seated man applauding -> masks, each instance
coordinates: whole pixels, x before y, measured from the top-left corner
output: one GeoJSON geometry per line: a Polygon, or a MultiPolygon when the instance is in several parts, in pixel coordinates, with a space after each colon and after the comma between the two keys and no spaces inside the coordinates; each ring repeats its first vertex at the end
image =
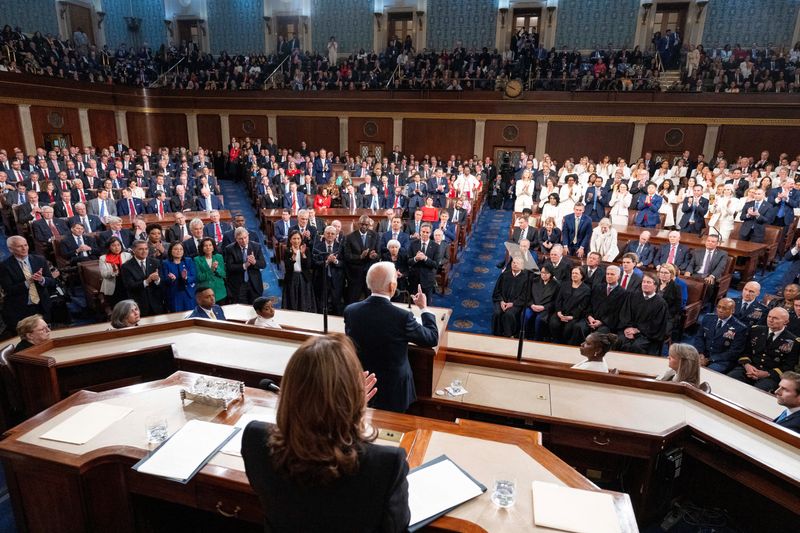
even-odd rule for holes
{"type": "Polygon", "coordinates": [[[192,312],[187,318],[202,318],[214,320],[226,320],[223,310],[216,302],[213,288],[207,285],[200,285],[196,288],[195,297],[197,305],[192,312]]]}

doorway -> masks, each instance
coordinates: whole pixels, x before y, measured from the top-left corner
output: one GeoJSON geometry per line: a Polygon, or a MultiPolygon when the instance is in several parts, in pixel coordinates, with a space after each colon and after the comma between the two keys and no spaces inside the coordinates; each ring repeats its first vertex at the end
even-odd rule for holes
{"type": "Polygon", "coordinates": [[[413,43],[415,40],[415,32],[413,16],[413,12],[393,12],[388,13],[387,22],[387,45],[394,36],[402,43],[405,40],[406,36],[411,36],[413,43]]]}
{"type": "Polygon", "coordinates": [[[515,34],[520,30],[524,30],[533,33],[538,33],[541,19],[541,8],[517,8],[513,10],[513,18],[512,30],[515,34]]]}
{"type": "Polygon", "coordinates": [[[188,43],[194,43],[199,50],[201,41],[200,34],[199,19],[177,19],[178,42],[181,43],[185,42],[188,43]]]}
{"type": "Polygon", "coordinates": [[[64,147],[68,147],[72,145],[71,135],[66,133],[43,133],[43,143],[45,150],[49,151],[52,150],[59,150],[64,147]]]}
{"type": "MultiPolygon", "coordinates": [[[[286,42],[291,41],[293,37],[297,36],[300,40],[300,20],[298,16],[278,16],[276,19],[277,36],[283,36],[286,42]]],[[[302,47],[302,39],[301,41],[301,49],[302,47]]]]}
{"type": "Polygon", "coordinates": [[[67,19],[69,22],[69,35],[71,38],[73,34],[80,29],[88,38],[90,44],[94,46],[95,42],[94,27],[92,20],[92,12],[90,8],[80,4],[72,3],[67,3],[67,19]]]}
{"type": "Polygon", "coordinates": [[[384,144],[372,142],[360,141],[359,144],[359,154],[361,155],[362,159],[366,159],[368,156],[372,156],[374,161],[380,162],[382,160],[384,153],[384,144]]]}
{"type": "Polygon", "coordinates": [[[683,38],[687,19],[689,3],[665,3],[667,4],[657,3],[654,22],[653,33],[660,32],[662,36],[666,34],[667,29],[679,32],[682,40],[683,38]]]}
{"type": "Polygon", "coordinates": [[[509,153],[509,164],[514,168],[516,168],[519,162],[521,154],[522,153],[528,150],[524,147],[496,146],[493,148],[494,158],[494,162],[499,171],[504,163],[504,154],[509,153]]]}

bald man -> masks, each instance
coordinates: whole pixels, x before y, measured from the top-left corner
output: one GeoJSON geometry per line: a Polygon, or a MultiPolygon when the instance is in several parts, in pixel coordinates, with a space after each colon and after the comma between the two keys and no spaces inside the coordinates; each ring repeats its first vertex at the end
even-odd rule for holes
{"type": "Polygon", "coordinates": [[[783,373],[794,369],[798,363],[798,357],[800,353],[800,339],[788,330],[789,314],[785,308],[776,307],[769,311],[766,326],[753,326],[750,331],[750,339],[735,368],[729,372],[728,376],[743,382],[748,383],[764,391],[771,392],[776,389],[783,373]]]}

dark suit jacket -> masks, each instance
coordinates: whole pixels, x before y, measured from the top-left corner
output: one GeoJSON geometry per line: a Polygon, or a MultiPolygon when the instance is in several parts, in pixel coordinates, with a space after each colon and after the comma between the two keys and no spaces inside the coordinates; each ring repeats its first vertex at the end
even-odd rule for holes
{"type": "Polygon", "coordinates": [[[408,253],[409,277],[410,289],[414,289],[418,283],[425,289],[429,289],[435,286],[435,278],[438,265],[436,261],[439,249],[439,246],[430,238],[425,254],[427,259],[420,261],[416,261],[415,256],[421,249],[422,241],[416,239],[410,243],[408,253]]]}
{"type": "MultiPolygon", "coordinates": [[[[108,242],[113,235],[113,231],[109,229],[98,234],[98,245],[102,254],[107,251],[108,242]]],[[[120,234],[123,247],[126,249],[130,248],[133,241],[133,233],[129,230],[124,228],[120,230],[120,234]]]]}
{"type": "MultiPolygon", "coordinates": [[[[154,214],[158,213],[158,211],[155,198],[146,204],[145,208],[145,212],[150,214],[154,214]]],[[[163,201],[164,213],[172,212],[170,200],[163,201]]]]}
{"type": "Polygon", "coordinates": [[[100,256],[100,251],[96,241],[89,235],[85,234],[82,236],[84,244],[91,247],[93,249],[87,252],[85,257],[77,253],[77,246],[75,238],[71,233],[67,233],[62,239],[60,243],[61,253],[65,258],[69,258],[71,263],[75,264],[80,261],[96,259],[100,256]]]}
{"type": "Polygon", "coordinates": [[[172,212],[175,212],[187,210],[191,210],[195,209],[196,205],[196,201],[194,196],[190,196],[187,192],[184,196],[183,202],[177,195],[173,195],[169,200],[170,207],[172,212]]]}
{"type": "MultiPolygon", "coordinates": [[[[215,195],[211,195],[210,198],[212,206],[212,209],[219,210],[224,208],[222,202],[215,195]]],[[[196,198],[195,206],[198,211],[206,211],[205,199],[201,196],[196,198]]]]}
{"type": "MultiPolygon", "coordinates": [[[[165,240],[169,242],[175,242],[180,240],[180,224],[173,224],[166,229],[165,240]]],[[[184,226],[185,235],[191,235],[188,223],[188,221],[184,226]]]]}
{"type": "MultiPolygon", "coordinates": [[[[644,266],[648,266],[654,263],[655,248],[648,242],[644,246],[641,254],[637,254],[639,257],[639,261],[644,266]]],[[[622,256],[626,253],[637,253],[639,246],[639,240],[631,240],[622,251],[622,256]]]]}
{"type": "Polygon", "coordinates": [[[260,500],[265,511],[265,530],[271,531],[399,532],[406,530],[410,519],[408,503],[407,464],[404,449],[368,443],[359,453],[359,469],[355,474],[344,476],[324,486],[316,484],[306,485],[295,482],[276,470],[267,446],[271,424],[256,421],[247,425],[242,436],[242,456],[249,481],[260,500]]]}
{"type": "MultiPolygon", "coordinates": [[[[674,265],[682,272],[686,271],[688,266],[690,250],[686,245],[678,244],[676,250],[674,261],[674,265]]],[[[666,263],[669,257],[671,244],[667,243],[660,246],[657,253],[657,256],[653,262],[658,265],[666,263]]]]}
{"type": "MultiPolygon", "coordinates": [[[[124,216],[129,216],[131,215],[128,203],[128,200],[123,198],[117,201],[116,205],[117,209],[117,215],[121,217],[124,216]]],[[[143,203],[141,199],[137,198],[132,198],[134,205],[136,209],[136,214],[142,214],[146,211],[143,203]]]]}
{"type": "Polygon", "coordinates": [[[349,209],[353,209],[360,208],[363,204],[363,198],[361,194],[357,192],[354,192],[355,200],[355,204],[352,203],[351,198],[349,194],[342,194],[341,199],[343,208],[349,209]]]}
{"type": "Polygon", "coordinates": [[[512,232],[511,241],[518,244],[522,239],[527,239],[531,244],[531,249],[535,249],[537,241],[537,230],[529,225],[523,234],[521,227],[515,227],[512,232]]]}
{"type": "MultiPolygon", "coordinates": [[[[85,233],[90,233],[98,231],[102,231],[105,227],[100,218],[95,215],[91,215],[87,214],[86,216],[88,217],[90,227],[84,227],[85,233]]],[[[82,221],[80,217],[76,214],[75,216],[71,217],[67,220],[68,226],[71,227],[74,223],[82,221]]]]}
{"type": "Polygon", "coordinates": [[[800,432],[800,410],[788,416],[780,422],[777,422],[778,425],[796,432],[800,432]]]}
{"type": "MultiPolygon", "coordinates": [[[[717,281],[722,276],[727,265],[728,255],[724,250],[717,248],[712,255],[706,275],[711,274],[717,281]]],[[[693,274],[697,274],[702,268],[706,250],[705,248],[692,250],[687,270],[693,274]]]]}
{"type": "MultiPolygon", "coordinates": [[[[306,209],[306,195],[299,191],[295,194],[297,194],[297,205],[298,209],[306,209]]],[[[284,194],[283,203],[283,208],[288,209],[292,209],[292,197],[291,193],[284,194]]]]}
{"type": "Polygon", "coordinates": [[[699,234],[705,226],[705,215],[708,210],[708,200],[702,197],[700,198],[699,202],[694,201],[692,196],[693,203],[690,207],[689,202],[689,198],[684,199],[681,205],[681,211],[682,215],[679,222],[679,227],[681,231],[699,234]]]}
{"type": "Polygon", "coordinates": [[[586,215],[582,216],[580,220],[580,226],[576,230],[575,223],[575,214],[569,214],[564,217],[562,225],[562,244],[565,246],[572,246],[573,240],[577,232],[577,248],[583,247],[588,252],[592,231],[592,223],[590,218],[586,215]]]}
{"type": "Polygon", "coordinates": [[[150,283],[146,288],[143,283],[146,277],[159,270],[160,266],[160,261],[149,256],[146,260],[146,273],[143,272],[137,260],[133,258],[122,264],[120,271],[123,283],[130,297],[135,300],[140,309],[141,315],[146,316],[165,313],[164,298],[161,283],[150,283]]]}
{"type": "MultiPolygon", "coordinates": [[[[235,242],[224,248],[225,267],[227,275],[226,283],[228,290],[228,294],[234,298],[238,297],[240,287],[245,283],[244,278],[244,264],[246,258],[242,257],[242,251],[239,245],[235,242]]],[[[261,273],[261,269],[266,268],[266,261],[260,245],[252,240],[250,240],[248,246],[248,254],[254,255],[256,263],[247,267],[249,285],[254,292],[260,296],[263,292],[263,283],[261,273]]]]}
{"type": "MultiPolygon", "coordinates": [[[[406,232],[400,231],[397,239],[401,246],[401,250],[408,250],[410,242],[410,237],[406,232]]],[[[388,242],[392,239],[392,232],[391,230],[384,233],[381,240],[381,250],[386,250],[388,242]]]]}
{"type": "MultiPolygon", "coordinates": [[[[216,239],[214,223],[210,222],[204,226],[203,232],[203,236],[213,238],[216,242],[216,239]]],[[[228,223],[220,221],[220,230],[224,238],[224,234],[232,229],[232,226],[228,223]]]]}
{"type": "MultiPolygon", "coordinates": [[[[359,229],[347,235],[343,244],[343,253],[348,279],[359,279],[360,276],[365,276],[367,269],[379,259],[372,260],[368,256],[362,259],[360,255],[364,249],[359,229]]],[[[374,231],[367,231],[366,242],[367,248],[380,252],[380,240],[374,231]]]]}
{"type": "MultiPolygon", "coordinates": [[[[633,292],[640,291],[642,279],[642,276],[634,271],[634,273],[630,275],[630,277],[625,288],[628,292],[633,292]]],[[[620,276],[619,282],[621,287],[625,274],[624,271],[621,271],[620,276]]]]}
{"type": "Polygon", "coordinates": [[[752,216],[748,215],[748,211],[755,208],[755,201],[746,202],[741,211],[740,219],[743,221],[739,232],[739,238],[756,242],[764,242],[765,226],[772,223],[775,217],[775,209],[764,199],[759,207],[758,216],[752,216]]]}
{"type": "MultiPolygon", "coordinates": [[[[34,240],[41,242],[48,242],[53,236],[51,229],[44,219],[42,219],[33,222],[31,226],[33,231],[34,240]]],[[[69,233],[68,225],[62,220],[54,217],[53,222],[60,234],[65,235],[69,233]]]]}
{"type": "Polygon", "coordinates": [[[447,210],[450,216],[449,220],[452,222],[454,221],[454,217],[455,211],[458,211],[458,219],[455,223],[462,225],[466,225],[467,215],[466,209],[458,209],[452,208],[447,210]]]}
{"type": "Polygon", "coordinates": [[[719,329],[716,327],[718,319],[716,313],[709,313],[704,316],[700,323],[698,331],[693,343],[697,350],[712,362],[724,362],[729,363],[730,367],[734,366],[745,348],[749,327],[732,316],[727,319],[724,327],[719,329]]]}
{"type": "MultiPolygon", "coordinates": [[[[203,318],[208,319],[208,315],[203,309],[198,306],[196,306],[191,313],[186,318],[203,318]]],[[[226,320],[223,309],[218,305],[214,305],[212,308],[213,313],[218,320],[226,320]]]]}
{"type": "MultiPolygon", "coordinates": [[[[3,315],[7,326],[12,329],[16,326],[17,322],[27,316],[29,290],[25,283],[25,277],[16,257],[11,255],[0,264],[0,286],[4,291],[3,315]]],[[[41,269],[44,279],[44,283],[36,283],[36,288],[39,295],[41,308],[46,321],[49,320],[50,306],[50,290],[55,287],[56,283],[50,272],[47,262],[43,257],[32,254],[28,256],[32,274],[41,269]]]]}
{"type": "Polygon", "coordinates": [[[373,407],[403,413],[416,398],[413,376],[408,359],[408,343],[412,342],[423,347],[434,347],[438,342],[438,332],[435,316],[429,312],[422,315],[422,326],[417,322],[410,311],[392,305],[389,300],[380,296],[374,295],[363,301],[351,304],[344,310],[345,332],[354,341],[363,367],[376,375],[382,385],[372,402],[373,407]]]}

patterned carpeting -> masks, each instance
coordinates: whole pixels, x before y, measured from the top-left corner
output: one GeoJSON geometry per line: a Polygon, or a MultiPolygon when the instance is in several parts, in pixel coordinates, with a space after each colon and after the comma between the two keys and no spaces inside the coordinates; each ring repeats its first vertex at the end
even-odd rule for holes
{"type": "Polygon", "coordinates": [[[12,507],[2,465],[0,465],[0,533],[11,533],[16,531],[16,530],[12,507]]]}
{"type": "Polygon", "coordinates": [[[448,328],[452,330],[472,333],[491,334],[492,296],[495,282],[500,272],[496,266],[505,256],[504,240],[506,240],[511,219],[512,211],[494,210],[485,206],[475,225],[466,247],[459,255],[459,263],[453,267],[450,285],[445,296],[435,296],[434,305],[441,307],[449,307],[454,311],[448,328]]]}

